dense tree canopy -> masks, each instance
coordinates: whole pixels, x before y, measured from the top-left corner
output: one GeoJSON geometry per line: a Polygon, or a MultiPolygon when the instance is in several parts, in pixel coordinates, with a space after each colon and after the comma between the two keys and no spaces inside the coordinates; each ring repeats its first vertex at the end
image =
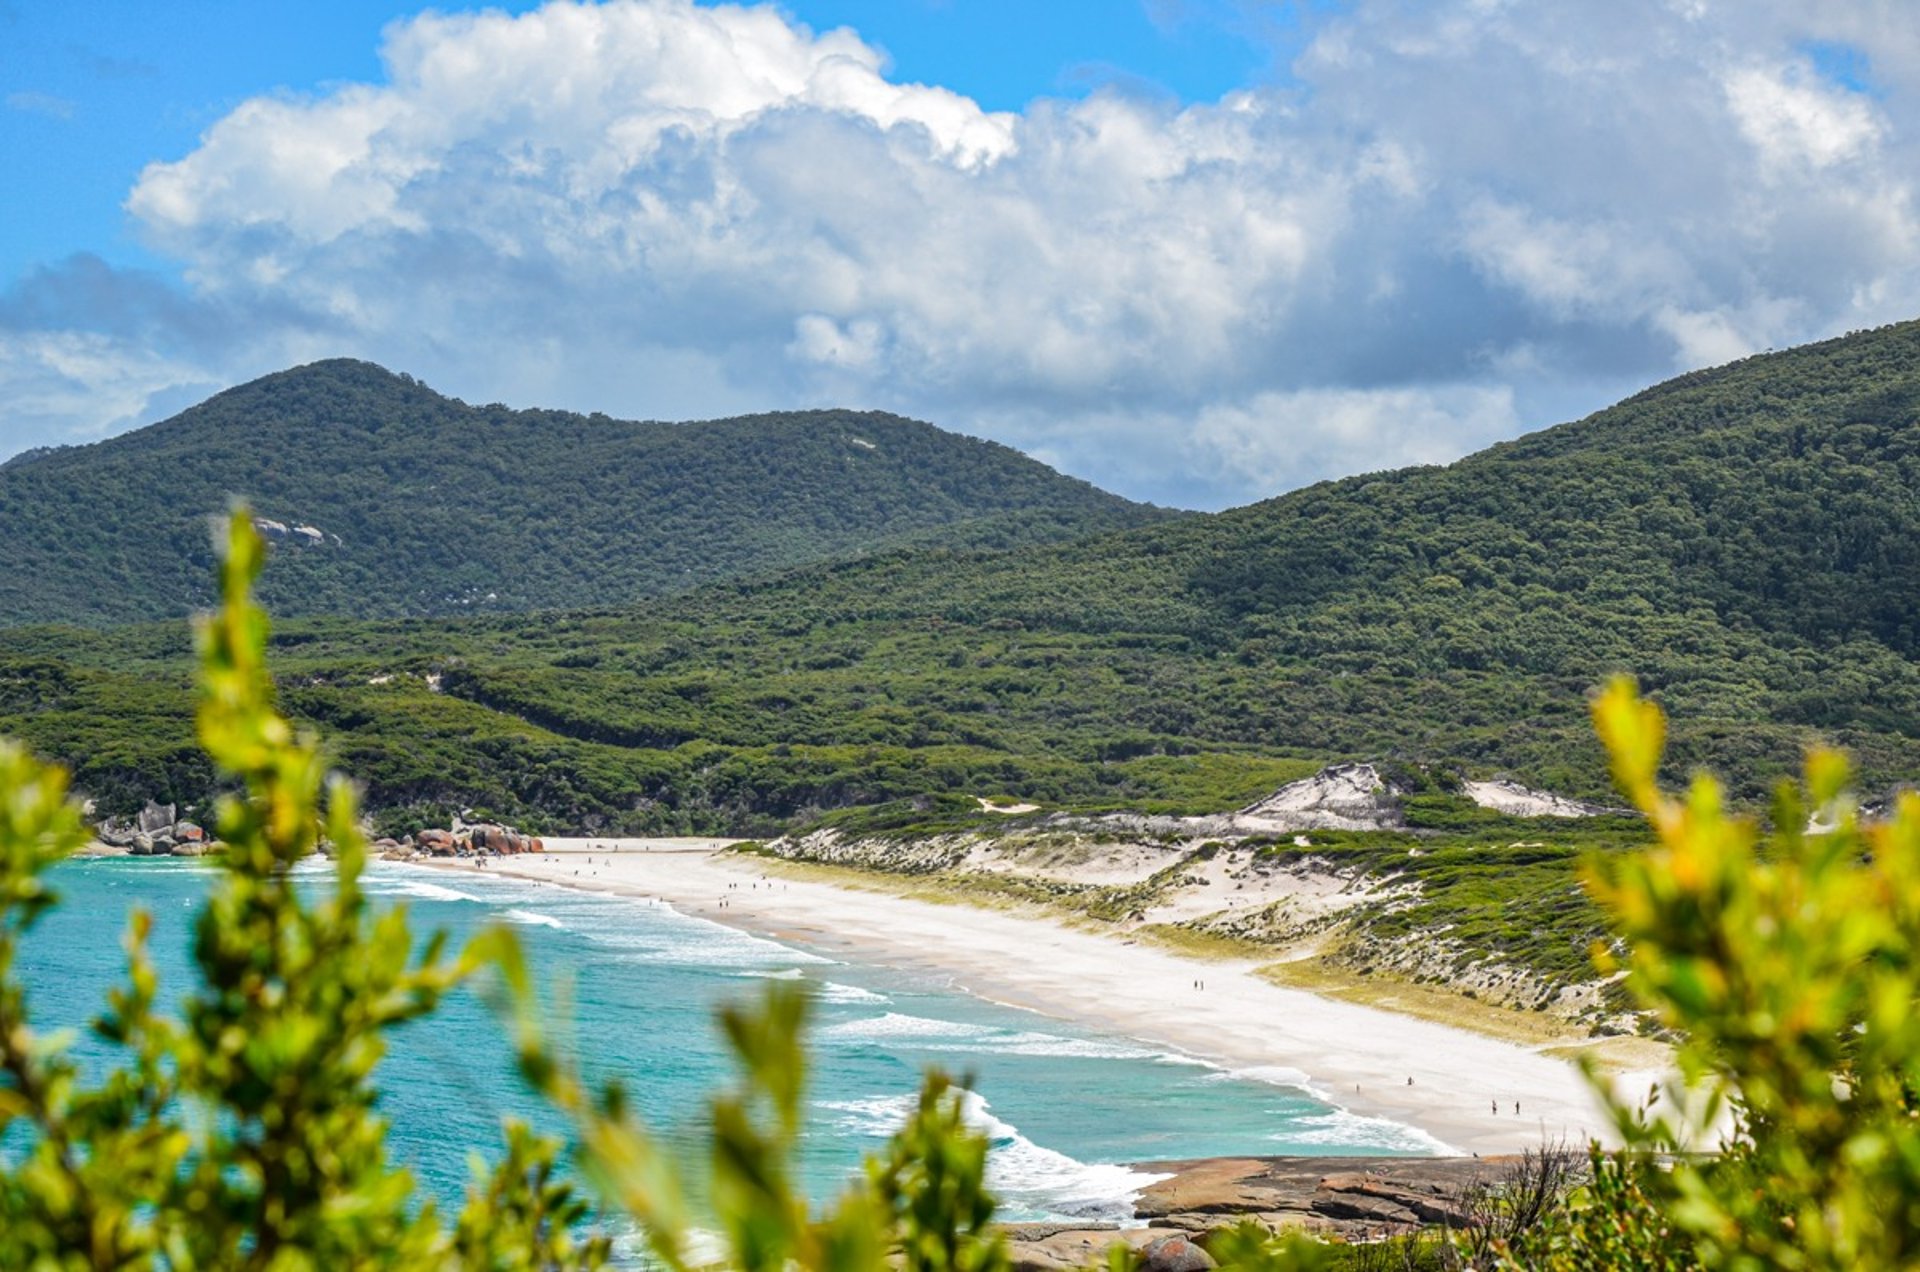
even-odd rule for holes
{"type": "Polygon", "coordinates": [[[1008,448],[878,412],[804,411],[677,425],[463,404],[370,364],[335,359],[269,376],[225,392],[169,420],[99,444],[27,454],[0,468],[0,622],[94,622],[182,616],[211,603],[212,521],[238,496],[289,531],[261,588],[280,614],[421,615],[623,603],[740,575],[912,542],[934,530],[950,541],[1003,548],[1151,521],[1167,515],[1067,478],[1008,448]],[[321,532],[312,545],[294,531],[303,524],[321,532]]]}
{"type": "MultiPolygon", "coordinates": [[[[767,832],[832,808],[929,796],[1007,793],[1054,805],[1215,811],[1268,790],[1301,762],[1363,757],[1443,774],[1507,772],[1566,793],[1603,797],[1609,785],[1580,704],[1607,675],[1630,667],[1679,720],[1668,772],[1709,764],[1744,777],[1736,795],[1756,797],[1816,739],[1849,749],[1873,791],[1920,773],[1920,324],[1906,324],[1681,378],[1600,413],[1458,462],[1324,484],[1245,509],[1008,551],[921,546],[724,584],[632,609],[400,622],[309,620],[282,629],[276,654],[286,709],[325,726],[377,809],[416,819],[470,806],[546,827],[767,832]]],[[[78,784],[114,807],[153,797],[195,801],[211,780],[187,729],[185,624],[93,631],[19,628],[0,635],[0,725],[74,765],[78,784]]],[[[466,428],[609,429],[612,424],[503,415],[491,425],[448,405],[466,428]]],[[[285,590],[306,586],[302,554],[281,550],[266,571],[285,590]]],[[[868,420],[859,426],[890,447],[890,429],[950,445],[922,426],[868,420]]],[[[308,372],[365,385],[365,367],[308,372]]],[[[809,419],[843,450],[847,425],[809,419]]]]}

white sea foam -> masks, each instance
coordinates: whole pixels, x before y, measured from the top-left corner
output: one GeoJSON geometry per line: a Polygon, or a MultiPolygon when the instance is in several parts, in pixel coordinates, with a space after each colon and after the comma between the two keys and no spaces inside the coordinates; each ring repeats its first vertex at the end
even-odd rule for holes
{"type": "Polygon", "coordinates": [[[466,892],[422,880],[393,876],[387,876],[371,882],[368,890],[371,895],[411,897],[421,899],[449,901],[484,901],[482,897],[466,892]]]}
{"type": "Polygon", "coordinates": [[[1144,1173],[1123,1165],[1087,1163],[1036,1143],[992,1113],[988,1102],[975,1092],[962,1092],[963,1112],[967,1122],[989,1138],[988,1183],[1002,1195],[1049,1214],[1113,1222],[1127,1222],[1133,1219],[1134,1202],[1139,1190],[1167,1176],[1144,1173]]]}
{"type": "Polygon", "coordinates": [[[510,908],[504,911],[504,917],[511,921],[531,926],[542,926],[565,931],[566,925],[556,918],[542,913],[515,908],[510,908]]]}
{"type": "Polygon", "coordinates": [[[1221,1081],[1240,1080],[1257,1082],[1295,1089],[1323,1102],[1329,1099],[1325,1092],[1315,1087],[1308,1074],[1296,1068],[1285,1066],[1271,1065],[1219,1070],[1213,1077],[1221,1081]]]}
{"type": "Polygon", "coordinates": [[[1457,1155],[1458,1151],[1424,1130],[1382,1118],[1364,1116],[1341,1108],[1333,1108],[1324,1113],[1300,1118],[1285,1130],[1271,1137],[1275,1140],[1291,1144],[1336,1146],[1347,1149],[1370,1148],[1419,1155],[1457,1155]]]}
{"type": "Polygon", "coordinates": [[[794,981],[806,980],[812,988],[813,995],[819,1002],[847,1004],[882,1004],[890,1001],[886,996],[860,987],[829,981],[813,981],[802,968],[781,968],[777,969],[750,969],[734,972],[733,975],[740,978],[794,981]]]}
{"type": "MultiPolygon", "coordinates": [[[[1135,1197],[1142,1188],[1167,1176],[1145,1173],[1123,1165],[1087,1163],[1036,1143],[992,1112],[988,1101],[975,1092],[961,1091],[962,1113],[968,1125],[989,1139],[988,1183],[1012,1212],[1027,1212],[1033,1217],[1072,1218],[1126,1223],[1132,1221],[1135,1197]]],[[[832,1129],[841,1134],[883,1139],[899,1129],[914,1107],[917,1098],[908,1094],[821,1102],[818,1107],[838,1114],[832,1129]]]]}
{"type": "Polygon", "coordinates": [[[850,1004],[856,1003],[867,1004],[876,1004],[890,1002],[887,996],[861,987],[834,982],[819,982],[818,996],[823,1002],[850,1004]]]}
{"type": "Polygon", "coordinates": [[[816,1107],[839,1115],[833,1120],[833,1129],[841,1134],[879,1138],[889,1136],[899,1129],[915,1104],[915,1096],[902,1094],[839,1100],[816,1101],[816,1107]]]}
{"type": "Polygon", "coordinates": [[[666,905],[638,905],[624,898],[598,897],[571,888],[534,894],[502,894],[498,902],[517,900],[539,905],[539,912],[555,915],[569,932],[591,943],[617,952],[622,961],[664,965],[680,965],[739,976],[786,975],[797,964],[831,964],[833,960],[680,912],[666,905]]]}
{"type": "Polygon", "coordinates": [[[589,938],[628,949],[635,961],[682,964],[720,971],[757,970],[788,962],[825,963],[832,961],[718,925],[702,925],[698,927],[674,925],[671,929],[637,934],[618,929],[589,933],[589,938]]]}
{"type": "Polygon", "coordinates": [[[985,1037],[979,1049],[999,1053],[1025,1056],[1125,1060],[1158,1060],[1166,1058],[1162,1052],[1121,1043],[1024,1031],[985,1037]]]}
{"type": "MultiPolygon", "coordinates": [[[[1133,1061],[1144,1060],[1191,1064],[1190,1059],[1132,1044],[938,1020],[889,1011],[883,1015],[842,1022],[822,1030],[822,1036],[849,1043],[919,1045],[950,1054],[981,1054],[1133,1061]]],[[[846,997],[835,998],[829,990],[829,1001],[889,1001],[883,996],[848,986],[836,986],[846,997]]]]}
{"type": "Polygon", "coordinates": [[[1293,1090],[1329,1107],[1324,1112],[1302,1114],[1269,1138],[1282,1143],[1352,1149],[1378,1149],[1390,1152],[1424,1155],[1454,1155],[1458,1151],[1427,1132],[1416,1127],[1387,1119],[1356,1114],[1335,1104],[1332,1096],[1302,1071],[1288,1066],[1253,1066],[1217,1072],[1212,1076],[1220,1080],[1250,1080],[1293,1090]]]}
{"type": "Polygon", "coordinates": [[[774,970],[799,965],[833,964],[834,960],[735,929],[697,916],[689,916],[668,906],[654,907],[656,921],[647,925],[644,933],[633,926],[629,909],[609,925],[608,943],[623,943],[647,949],[646,961],[681,962],[717,970],[774,970]]]}
{"type": "Polygon", "coordinates": [[[842,1042],[875,1044],[900,1041],[938,1039],[945,1050],[959,1049],[952,1044],[959,1040],[977,1038],[993,1031],[976,1025],[934,1019],[890,1011],[880,1016],[839,1022],[820,1031],[820,1037],[842,1042]]]}

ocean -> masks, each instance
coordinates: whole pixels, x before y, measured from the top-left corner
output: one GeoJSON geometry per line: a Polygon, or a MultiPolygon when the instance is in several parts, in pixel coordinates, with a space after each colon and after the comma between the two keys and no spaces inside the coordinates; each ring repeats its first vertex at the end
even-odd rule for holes
{"type": "MultiPolygon", "coordinates": [[[[703,1099],[731,1076],[712,1016],[718,1004],[747,998],[766,977],[805,981],[814,990],[810,1111],[802,1172],[815,1199],[829,1198],[902,1119],[925,1067],[937,1065],[972,1081],[971,1116],[993,1139],[989,1173],[1006,1219],[1127,1219],[1132,1195],[1148,1178],[1128,1164],[1147,1160],[1242,1154],[1426,1155],[1442,1147],[1417,1129],[1349,1114],[1316,1096],[1304,1075],[1285,1071],[1227,1071],[1195,1058],[976,998],[922,974],[848,963],[652,904],[536,883],[377,862],[369,870],[367,889],[380,905],[407,905],[416,936],[443,927],[457,942],[495,921],[515,926],[553,1006],[554,1025],[590,1075],[620,1075],[654,1130],[689,1160],[701,1161],[703,1099]]],[[[469,1151],[494,1155],[502,1116],[519,1115],[548,1130],[563,1130],[513,1073],[502,1028],[476,994],[463,989],[430,1018],[395,1031],[377,1077],[396,1155],[449,1207],[467,1183],[469,1151]]],[[[63,901],[28,938],[20,967],[38,1028],[85,1028],[123,970],[119,940],[129,906],[145,905],[156,917],[152,946],[167,1003],[190,986],[189,923],[218,867],[188,860],[100,858],[67,862],[52,875],[63,901]]],[[[90,1065],[109,1061],[111,1048],[83,1031],[75,1046],[90,1065]]],[[[310,871],[315,889],[327,887],[330,868],[316,861],[310,871]]]]}

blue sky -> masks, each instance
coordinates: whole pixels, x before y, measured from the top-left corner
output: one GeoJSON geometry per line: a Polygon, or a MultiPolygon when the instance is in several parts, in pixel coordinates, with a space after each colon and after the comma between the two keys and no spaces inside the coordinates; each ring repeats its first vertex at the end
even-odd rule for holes
{"type": "Polygon", "coordinates": [[[30,446],[87,442],[156,420],[230,384],[320,356],[367,357],[464,398],[681,420],[816,404],[892,410],[1012,444],[1111,490],[1181,505],[1218,508],[1350,472],[1449,459],[1701,365],[1920,314],[1920,30],[1889,0],[1618,0],[1608,5],[1480,0],[801,0],[775,8],[666,0],[567,0],[486,8],[272,0],[0,0],[0,458],[30,446]]]}
{"type": "MultiPolygon", "coordinates": [[[[251,95],[311,93],[337,83],[378,79],[380,33],[389,22],[417,13],[421,6],[382,0],[87,0],[0,0],[0,33],[9,49],[0,71],[0,153],[9,157],[10,211],[0,218],[0,286],[33,268],[84,250],[117,264],[167,270],[170,262],[146,249],[120,205],[146,163],[188,154],[201,132],[251,95]]],[[[890,54],[896,78],[947,85],[992,110],[1017,110],[1040,96],[1081,96],[1098,85],[1125,84],[1190,101],[1207,100],[1270,75],[1275,65],[1273,39],[1292,25],[1281,16],[1263,21],[1231,5],[1146,5],[1117,0],[809,0],[781,6],[816,30],[851,25],[890,54]]],[[[512,14],[539,7],[521,0],[487,5],[512,14]]]]}
{"type": "Polygon", "coordinates": [[[84,5],[52,0],[8,0],[0,5],[0,35],[9,49],[0,70],[0,151],[9,158],[10,209],[0,220],[0,277],[13,281],[26,269],[84,250],[117,262],[164,265],[144,251],[119,207],[145,164],[189,152],[200,133],[251,94],[275,91],[310,91],[330,81],[371,78],[379,74],[378,37],[384,23],[411,10],[391,3],[288,3],[284,0],[182,0],[161,4],[132,0],[92,0],[84,5]]]}

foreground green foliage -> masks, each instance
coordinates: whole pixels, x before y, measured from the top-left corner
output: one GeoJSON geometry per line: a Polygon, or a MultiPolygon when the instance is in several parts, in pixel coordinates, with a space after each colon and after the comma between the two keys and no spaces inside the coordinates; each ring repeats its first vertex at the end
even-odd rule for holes
{"type": "Polygon", "coordinates": [[[1063,476],[1010,449],[883,413],[815,410],[679,425],[463,404],[367,363],[333,360],[280,373],[234,388],[159,424],[93,445],[30,454],[0,465],[0,623],[129,621],[185,615],[207,604],[214,555],[206,528],[236,493],[288,528],[307,523],[324,533],[318,546],[284,539],[261,586],[276,614],[417,615],[626,603],[716,580],[909,543],[937,530],[945,542],[1000,549],[1146,523],[1166,515],[1063,476]]]}
{"type": "Polygon", "coordinates": [[[1767,826],[1726,813],[1719,783],[1700,776],[1682,799],[1663,793],[1655,779],[1665,739],[1665,716],[1621,680],[1596,702],[1594,713],[1621,788],[1648,817],[1660,842],[1648,853],[1595,860],[1591,883],[1619,939],[1629,990],[1681,1038],[1678,1073],[1644,1103],[1611,1101],[1627,1153],[1594,1159],[1594,1180],[1579,1203],[1513,1253],[1511,1267],[1563,1269],[1900,1269],[1920,1264],[1920,963],[1920,795],[1903,794],[1892,819],[1863,826],[1847,789],[1848,765],[1836,752],[1815,752],[1806,761],[1804,785],[1781,784],[1767,826]]]}
{"type": "MultiPolygon", "coordinates": [[[[23,997],[10,980],[0,1001],[0,1131],[24,1123],[28,1144],[0,1175],[0,1264],[12,1267],[286,1268],[421,1265],[450,1251],[432,1206],[419,1204],[406,1173],[388,1162],[371,1079],[386,1028],[429,1012],[472,963],[447,957],[436,940],[415,960],[402,911],[374,918],[357,883],[365,855],[351,788],[327,775],[318,747],[271,710],[264,664],[265,618],[246,595],[263,547],[238,518],[229,545],[224,606],[203,628],[198,731],[212,761],[245,791],[221,801],[217,825],[229,846],[225,876],[196,923],[194,953],[202,978],[177,1020],[157,1011],[158,985],[144,949],[149,919],[136,913],[128,940],[129,976],[95,1029],[127,1052],[127,1065],[89,1088],[57,1042],[31,1033],[23,997]],[[295,891],[290,866],[314,850],[324,832],[338,862],[331,896],[310,905],[295,891]]],[[[40,875],[82,840],[76,812],[59,802],[61,777],[7,750],[0,851],[6,867],[0,967],[7,966],[49,897],[40,875]]],[[[564,1228],[580,1211],[568,1188],[533,1184],[552,1162],[556,1146],[514,1132],[503,1175],[485,1185],[503,1204],[490,1211],[528,1230],[554,1229],[547,1250],[592,1255],[597,1243],[577,1250],[564,1228]]],[[[476,1202],[460,1220],[461,1244],[472,1250],[493,1241],[495,1219],[476,1202]]],[[[540,1246],[531,1244],[510,1266],[536,1266],[540,1246]]]]}
{"type": "MultiPolygon", "coordinates": [[[[94,1028],[126,1058],[97,1085],[87,1085],[59,1039],[36,1035],[12,966],[36,919],[54,902],[44,874],[84,839],[62,775],[0,744],[0,1144],[0,1265],[9,1268],[400,1268],[587,1269],[605,1264],[611,1242],[591,1225],[585,1197],[556,1172],[562,1146],[509,1122],[499,1163],[481,1168],[451,1227],[388,1159],[372,1078],[388,1028],[431,1012],[444,994],[483,966],[497,969],[516,1015],[523,1073],[576,1120],[581,1161],[609,1201],[640,1220],[656,1253],[673,1268],[689,1267],[688,1216],[678,1185],[691,1174],[652,1145],[616,1086],[590,1097],[540,1033],[528,973],[510,932],[494,930],[454,957],[436,936],[417,955],[401,908],[374,915],[358,885],[366,854],[351,786],[327,773],[319,747],[273,710],[265,665],[266,619],[247,594],[264,548],[243,517],[231,525],[221,609],[202,625],[198,732],[212,762],[241,788],[218,808],[226,871],[196,923],[194,954],[200,978],[177,1020],[157,1010],[159,987],[144,948],[149,919],[136,913],[128,939],[129,975],[94,1028]],[[290,868],[325,842],[336,860],[331,892],[304,898],[290,868]]],[[[982,1189],[986,1142],[967,1128],[945,1079],[930,1077],[917,1110],[866,1179],[818,1218],[792,1183],[804,1068],[799,1042],[807,1000],[787,986],[722,1022],[743,1069],[741,1090],[713,1103],[712,1202],[730,1265],[761,1272],[786,1266],[878,1271],[897,1247],[913,1269],[996,1272],[1005,1256],[985,1227],[993,1205],[982,1189]]]]}

